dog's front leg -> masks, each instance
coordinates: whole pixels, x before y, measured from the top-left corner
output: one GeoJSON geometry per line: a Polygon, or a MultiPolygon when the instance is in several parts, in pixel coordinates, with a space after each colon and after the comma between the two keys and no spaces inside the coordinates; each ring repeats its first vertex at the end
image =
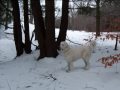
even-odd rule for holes
{"type": "Polygon", "coordinates": [[[85,65],[84,69],[87,70],[90,68],[90,64],[89,60],[85,59],[84,58],[85,65]]]}
{"type": "Polygon", "coordinates": [[[73,62],[68,62],[68,70],[67,68],[66,72],[70,72],[73,68],[73,62]]]}
{"type": "Polygon", "coordinates": [[[86,64],[85,68],[83,69],[88,70],[90,68],[90,64],[89,60],[85,60],[86,64]]]}

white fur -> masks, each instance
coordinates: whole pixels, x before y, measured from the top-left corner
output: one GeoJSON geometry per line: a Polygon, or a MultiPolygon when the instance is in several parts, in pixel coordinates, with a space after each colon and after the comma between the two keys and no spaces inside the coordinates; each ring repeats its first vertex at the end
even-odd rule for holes
{"type": "Polygon", "coordinates": [[[84,67],[86,70],[89,69],[90,65],[89,59],[90,61],[91,54],[93,51],[96,45],[96,41],[91,41],[87,44],[89,45],[82,46],[71,48],[68,44],[67,42],[63,41],[60,43],[60,48],[64,55],[66,62],[67,60],[68,66],[68,70],[66,71],[71,71],[73,68],[73,62],[81,58],[82,58],[85,64],[85,67],[84,67]]]}

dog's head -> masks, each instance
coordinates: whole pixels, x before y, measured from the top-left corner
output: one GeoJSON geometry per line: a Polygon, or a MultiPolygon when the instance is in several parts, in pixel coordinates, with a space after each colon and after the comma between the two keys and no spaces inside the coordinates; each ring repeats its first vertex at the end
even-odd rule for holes
{"type": "Polygon", "coordinates": [[[96,40],[92,40],[91,42],[90,40],[90,47],[91,45],[94,49],[96,46],[96,40]]]}
{"type": "Polygon", "coordinates": [[[96,40],[92,40],[91,42],[90,40],[90,47],[93,53],[95,52],[96,46],[96,40]]]}
{"type": "Polygon", "coordinates": [[[63,50],[69,47],[68,43],[64,41],[63,40],[60,44],[60,49],[63,50]]]}

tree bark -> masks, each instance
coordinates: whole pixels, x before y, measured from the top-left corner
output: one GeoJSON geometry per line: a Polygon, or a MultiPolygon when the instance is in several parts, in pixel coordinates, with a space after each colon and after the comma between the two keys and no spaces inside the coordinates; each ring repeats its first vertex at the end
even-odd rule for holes
{"type": "Polygon", "coordinates": [[[65,41],[66,40],[66,36],[68,25],[68,15],[69,11],[68,10],[69,4],[69,0],[62,0],[62,14],[60,28],[59,35],[57,39],[57,47],[59,50],[60,43],[61,41],[65,41]]]}
{"type": "Polygon", "coordinates": [[[27,54],[31,53],[31,43],[29,33],[29,25],[28,12],[28,0],[23,0],[24,10],[24,20],[25,34],[25,45],[24,49],[25,47],[25,51],[27,54]]]}
{"type": "Polygon", "coordinates": [[[23,49],[22,36],[21,28],[20,19],[20,14],[19,7],[18,0],[11,0],[13,8],[13,14],[14,20],[13,18],[14,23],[14,27],[13,30],[14,34],[15,46],[16,46],[17,56],[21,56],[19,55],[23,54],[23,49]]]}
{"type": "Polygon", "coordinates": [[[40,54],[38,58],[38,60],[45,57],[46,55],[46,50],[45,39],[46,41],[45,34],[45,30],[44,21],[42,15],[42,11],[40,3],[40,0],[31,0],[31,5],[32,11],[34,18],[35,27],[35,31],[39,45],[40,49],[40,54]]]}
{"type": "Polygon", "coordinates": [[[45,10],[46,10],[45,14],[45,18],[46,32],[46,43],[47,57],[56,57],[58,55],[57,50],[57,48],[55,38],[55,13],[54,0],[50,0],[49,2],[49,0],[45,0],[45,5],[46,3],[45,10]]]}

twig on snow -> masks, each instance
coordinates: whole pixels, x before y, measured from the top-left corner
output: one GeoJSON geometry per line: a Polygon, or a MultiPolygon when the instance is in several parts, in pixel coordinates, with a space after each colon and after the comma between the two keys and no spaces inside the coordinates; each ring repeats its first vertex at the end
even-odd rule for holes
{"type": "Polygon", "coordinates": [[[10,84],[9,84],[8,80],[6,80],[9,88],[9,90],[11,90],[10,84]]]}

